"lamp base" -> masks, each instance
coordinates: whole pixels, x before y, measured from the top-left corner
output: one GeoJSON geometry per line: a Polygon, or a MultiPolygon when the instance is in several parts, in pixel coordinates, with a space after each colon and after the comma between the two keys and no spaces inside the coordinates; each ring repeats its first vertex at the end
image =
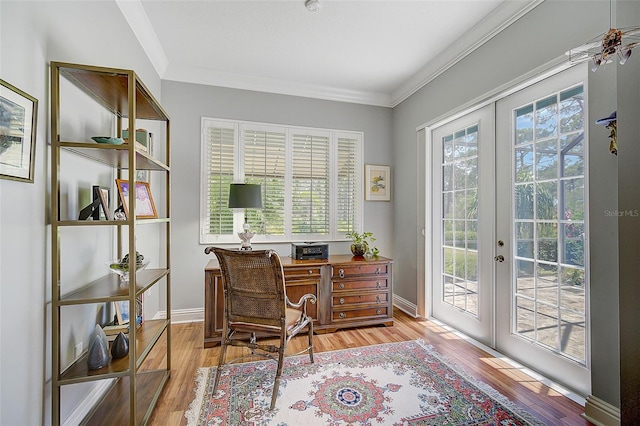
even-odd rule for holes
{"type": "Polygon", "coordinates": [[[254,233],[247,231],[243,232],[239,232],[237,233],[242,242],[240,249],[243,250],[252,250],[251,244],[250,241],[251,239],[254,235],[254,233]]]}

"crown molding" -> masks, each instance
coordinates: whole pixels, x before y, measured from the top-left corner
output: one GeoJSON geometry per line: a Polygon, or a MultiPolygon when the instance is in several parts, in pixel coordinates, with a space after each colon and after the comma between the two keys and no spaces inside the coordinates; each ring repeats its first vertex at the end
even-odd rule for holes
{"type": "Polygon", "coordinates": [[[166,71],[169,65],[169,61],[148,17],[140,0],[115,0],[123,15],[155,69],[159,76],[162,78],[166,71]]]}
{"type": "Polygon", "coordinates": [[[391,97],[392,101],[391,108],[396,106],[463,59],[472,53],[519,19],[541,4],[545,0],[531,0],[525,1],[509,0],[503,4],[492,13],[457,40],[440,55],[419,71],[405,83],[392,93],[391,97]]]}
{"type": "Polygon", "coordinates": [[[477,49],[545,0],[508,0],[482,21],[461,37],[451,46],[392,93],[384,93],[357,91],[333,87],[320,86],[239,74],[228,73],[206,69],[171,65],[162,47],[140,0],[115,0],[131,28],[161,79],[199,84],[327,100],[393,108],[477,49]]]}
{"type": "Polygon", "coordinates": [[[363,92],[330,87],[306,84],[288,81],[236,74],[201,68],[174,67],[170,65],[163,79],[168,80],[254,91],[328,100],[377,106],[389,107],[391,102],[390,95],[385,93],[363,92]]]}

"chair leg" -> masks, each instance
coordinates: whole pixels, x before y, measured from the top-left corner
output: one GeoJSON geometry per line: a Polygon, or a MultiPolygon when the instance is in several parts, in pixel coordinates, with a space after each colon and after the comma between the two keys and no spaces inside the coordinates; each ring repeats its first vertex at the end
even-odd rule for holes
{"type": "Polygon", "coordinates": [[[226,358],[227,341],[225,337],[222,337],[220,344],[220,351],[218,365],[216,371],[216,373],[212,395],[215,397],[219,383],[222,369],[223,365],[225,364],[226,358]]]}
{"type": "Polygon", "coordinates": [[[308,327],[309,331],[308,332],[309,354],[311,363],[314,363],[313,344],[313,321],[310,321],[308,327]]]}
{"type": "Polygon", "coordinates": [[[278,363],[275,379],[273,387],[271,403],[270,410],[274,410],[276,400],[278,395],[279,388],[283,367],[284,356],[286,349],[286,345],[283,339],[281,343],[279,348],[278,363]]]}

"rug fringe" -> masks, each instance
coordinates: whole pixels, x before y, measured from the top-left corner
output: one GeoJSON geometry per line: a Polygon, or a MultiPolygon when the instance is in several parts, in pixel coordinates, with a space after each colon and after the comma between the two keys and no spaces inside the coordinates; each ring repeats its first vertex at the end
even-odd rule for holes
{"type": "Polygon", "coordinates": [[[187,420],[187,426],[197,426],[200,415],[200,412],[202,408],[206,385],[207,385],[209,368],[204,367],[202,368],[198,368],[196,378],[196,388],[194,391],[196,395],[195,398],[190,405],[188,411],[186,411],[184,415],[187,420]]]}

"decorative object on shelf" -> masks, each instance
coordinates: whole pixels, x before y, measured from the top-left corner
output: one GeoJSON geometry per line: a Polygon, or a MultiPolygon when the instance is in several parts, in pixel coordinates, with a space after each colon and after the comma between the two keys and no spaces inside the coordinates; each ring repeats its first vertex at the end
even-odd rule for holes
{"type": "MultiPolygon", "coordinates": [[[[137,219],[146,218],[156,218],[158,217],[155,205],[148,182],[136,182],[135,185],[136,208],[135,213],[137,219]]],[[[129,195],[129,180],[115,179],[123,209],[127,218],[129,217],[128,199],[129,195]]]]}
{"type": "Polygon", "coordinates": [[[126,214],[123,207],[121,206],[119,206],[114,212],[114,220],[122,220],[122,221],[126,220],[126,214]]]}
{"type": "Polygon", "coordinates": [[[365,200],[372,201],[391,201],[391,167],[386,165],[365,165],[365,200]]]}
{"type": "MultiPolygon", "coordinates": [[[[127,254],[120,260],[116,260],[108,262],[107,261],[107,265],[111,271],[119,275],[122,282],[123,281],[129,281],[129,274],[130,270],[129,259],[129,254],[127,254]]],[[[143,255],[136,251],[136,271],[142,270],[149,264],[149,260],[145,261],[143,255]]]]}
{"type": "Polygon", "coordinates": [[[228,207],[233,209],[240,208],[244,210],[244,219],[243,232],[238,232],[238,236],[242,240],[241,249],[244,250],[251,250],[251,245],[250,241],[254,234],[250,229],[247,219],[246,209],[262,209],[262,199],[261,186],[257,184],[242,184],[239,183],[230,185],[228,207]]]}
{"type": "Polygon", "coordinates": [[[94,212],[99,208],[100,204],[100,200],[98,199],[93,199],[93,201],[88,205],[81,210],[78,217],[78,220],[86,220],[93,217],[94,216],[94,212]]]}
{"type": "Polygon", "coordinates": [[[87,359],[87,365],[90,370],[96,370],[102,368],[107,365],[109,361],[109,357],[107,337],[101,327],[97,324],[91,336],[87,359]]]}
{"type": "MultiPolygon", "coordinates": [[[[151,134],[145,129],[136,129],[136,133],[135,137],[136,143],[136,147],[140,150],[151,154],[151,134]]],[[[122,130],[122,137],[124,141],[128,142],[129,133],[128,129],[124,129],[126,130],[122,130]]]]}
{"type": "Polygon", "coordinates": [[[114,359],[121,358],[127,355],[129,351],[129,340],[127,336],[123,332],[119,332],[111,346],[111,355],[114,359]]]}
{"type": "Polygon", "coordinates": [[[38,100],[3,80],[0,79],[0,178],[34,183],[36,123],[38,100]]]}
{"type": "Polygon", "coordinates": [[[116,137],[102,136],[94,136],[90,138],[92,139],[98,143],[103,144],[120,145],[124,143],[124,139],[116,137]]]}
{"type": "Polygon", "coordinates": [[[596,120],[596,124],[605,125],[610,131],[609,137],[610,141],[609,149],[611,154],[617,155],[617,111],[614,111],[610,116],[600,119],[596,120]]]}
{"type": "MultiPolygon", "coordinates": [[[[359,233],[354,231],[346,234],[346,237],[351,239],[352,243],[350,247],[351,251],[354,256],[364,256],[369,250],[369,244],[376,240],[372,232],[367,232],[359,233]]],[[[377,248],[374,249],[377,251],[377,248]]]]}

